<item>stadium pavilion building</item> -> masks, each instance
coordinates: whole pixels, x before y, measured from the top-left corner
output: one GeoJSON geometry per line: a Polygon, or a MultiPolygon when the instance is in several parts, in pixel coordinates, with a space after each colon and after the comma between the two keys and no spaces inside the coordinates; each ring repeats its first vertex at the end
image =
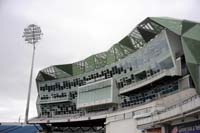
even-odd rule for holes
{"type": "Polygon", "coordinates": [[[91,133],[95,132],[102,133],[139,133],[143,132],[150,133],[184,133],[188,131],[196,133],[200,131],[200,35],[200,24],[198,23],[186,20],[180,20],[169,18],[164,18],[148,17],[140,23],[125,37],[122,40],[115,44],[107,51],[93,55],[83,60],[71,64],[59,65],[54,65],[39,71],[36,79],[38,92],[37,105],[38,117],[30,119],[28,123],[38,123],[47,130],[52,131],[77,132],[84,132],[91,133]]]}

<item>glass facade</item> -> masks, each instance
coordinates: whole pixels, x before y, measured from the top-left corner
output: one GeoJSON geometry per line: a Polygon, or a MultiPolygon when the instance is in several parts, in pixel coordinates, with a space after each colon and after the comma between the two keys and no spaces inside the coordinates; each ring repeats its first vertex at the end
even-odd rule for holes
{"type": "Polygon", "coordinates": [[[122,61],[122,65],[125,67],[127,67],[131,66],[132,68],[133,73],[137,74],[137,73],[148,70],[148,69],[153,72],[159,70],[165,69],[169,69],[173,67],[174,65],[172,59],[173,58],[170,52],[170,50],[167,41],[166,34],[163,33],[158,35],[157,36],[154,40],[151,41],[145,46],[139,50],[132,54],[122,61]]]}
{"type": "Polygon", "coordinates": [[[111,95],[112,89],[112,87],[111,80],[107,80],[105,81],[94,84],[89,85],[81,87],[80,89],[79,87],[78,96],[78,103],[76,103],[80,106],[79,107],[86,105],[86,106],[89,105],[91,106],[92,104],[93,106],[99,103],[104,104],[108,103],[105,101],[108,100],[109,100],[109,104],[112,97],[112,93],[111,95]],[[103,101],[105,102],[102,102],[103,101]]]}
{"type": "MultiPolygon", "coordinates": [[[[78,108],[84,107],[94,106],[102,104],[112,103],[112,93],[113,85],[109,79],[112,79],[116,85],[117,89],[124,89],[130,85],[147,79],[163,70],[170,69],[174,67],[175,65],[172,60],[173,57],[170,50],[167,40],[167,34],[164,32],[162,32],[147,44],[135,52],[122,59],[103,68],[97,69],[93,71],[81,74],[77,76],[73,76],[69,78],[64,78],[61,80],[57,80],[49,82],[42,82],[39,86],[40,97],[39,98],[40,103],[44,105],[53,102],[55,106],[59,106],[61,104],[58,102],[71,102],[71,105],[69,103],[69,108],[73,104],[74,107],[74,104],[77,108],[73,108],[74,113],[79,110],[78,108]]],[[[89,71],[89,66],[95,66],[93,65],[88,65],[92,63],[92,59],[95,57],[91,56],[85,60],[86,64],[80,60],[79,66],[83,66],[83,71],[88,66],[87,71],[89,71]]],[[[119,97],[123,101],[125,97],[119,97]]],[[[123,106],[119,105],[119,106],[124,107],[127,105],[123,106]]]]}

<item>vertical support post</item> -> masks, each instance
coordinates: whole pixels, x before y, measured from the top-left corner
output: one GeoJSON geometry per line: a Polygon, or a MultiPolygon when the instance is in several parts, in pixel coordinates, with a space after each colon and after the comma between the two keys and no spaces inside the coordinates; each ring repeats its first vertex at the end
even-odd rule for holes
{"type": "Polygon", "coordinates": [[[31,93],[32,79],[33,71],[34,63],[35,49],[35,43],[33,43],[33,50],[32,59],[31,70],[30,75],[29,86],[28,91],[27,102],[26,106],[25,119],[25,124],[28,124],[28,118],[29,112],[30,98],[31,93]]]}

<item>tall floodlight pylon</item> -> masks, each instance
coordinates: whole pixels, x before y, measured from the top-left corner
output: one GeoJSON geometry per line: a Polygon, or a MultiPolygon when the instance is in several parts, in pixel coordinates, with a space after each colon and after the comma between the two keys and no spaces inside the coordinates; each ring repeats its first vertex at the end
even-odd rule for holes
{"type": "Polygon", "coordinates": [[[42,35],[43,35],[41,31],[40,27],[34,24],[30,24],[27,28],[24,29],[24,33],[23,36],[25,39],[25,40],[27,43],[32,45],[33,47],[32,61],[31,68],[30,76],[29,85],[28,91],[27,102],[26,107],[25,118],[25,122],[27,125],[28,121],[29,108],[30,100],[31,91],[32,81],[33,70],[34,64],[34,59],[36,46],[35,46],[38,41],[40,40],[42,35]]]}

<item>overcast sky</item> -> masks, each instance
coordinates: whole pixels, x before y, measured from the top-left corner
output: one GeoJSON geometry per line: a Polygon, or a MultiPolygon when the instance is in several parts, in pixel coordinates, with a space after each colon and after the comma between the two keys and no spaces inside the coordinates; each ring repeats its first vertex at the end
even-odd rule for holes
{"type": "Polygon", "coordinates": [[[200,22],[200,0],[118,0],[0,0],[0,81],[0,122],[5,121],[17,121],[20,115],[24,120],[25,109],[27,94],[30,70],[32,50],[32,46],[25,43],[22,37],[23,33],[23,29],[32,23],[39,25],[44,33],[42,40],[37,44],[34,72],[34,76],[31,99],[30,113],[29,118],[37,115],[36,106],[35,106],[37,94],[35,79],[39,70],[54,64],[65,64],[81,60],[90,55],[107,50],[115,43],[117,42],[125,36],[140,22],[148,16],[164,16],[192,20],[200,22]]]}

